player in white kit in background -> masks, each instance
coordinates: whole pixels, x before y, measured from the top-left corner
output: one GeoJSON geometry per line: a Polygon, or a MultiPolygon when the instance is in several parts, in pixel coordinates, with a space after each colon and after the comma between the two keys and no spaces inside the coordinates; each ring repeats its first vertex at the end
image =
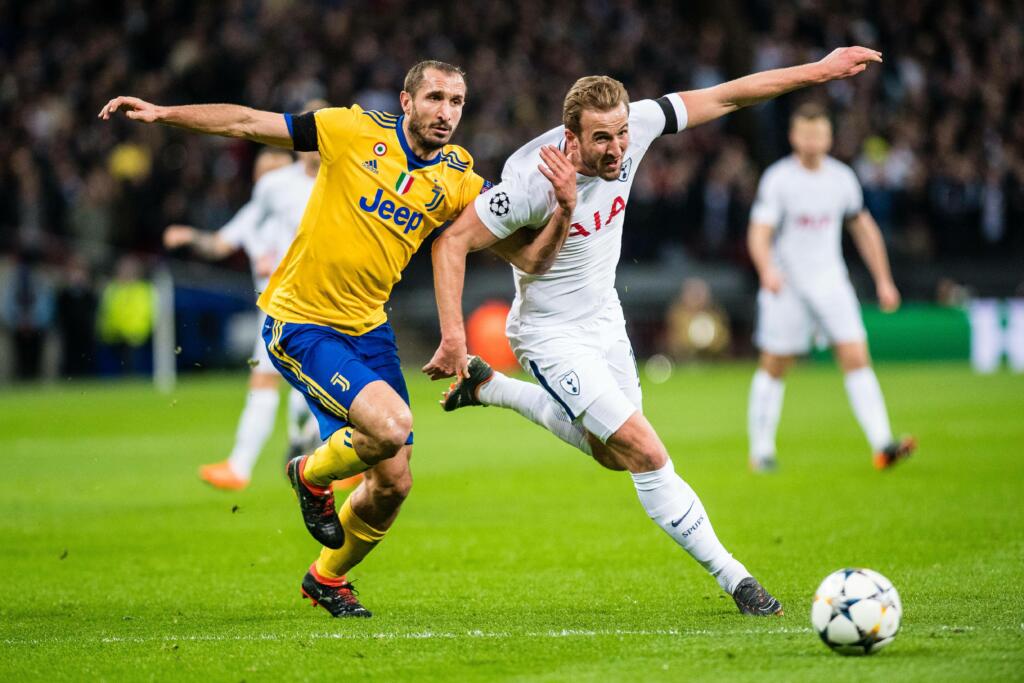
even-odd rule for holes
{"type": "Polygon", "coordinates": [[[614,282],[629,191],[638,167],[649,145],[659,136],[711,121],[731,112],[802,87],[854,75],[882,57],[875,51],[857,47],[839,49],[817,63],[759,73],[710,88],[630,103],[623,84],[603,75],[579,79],[564,99],[563,125],[526,144],[507,161],[501,182],[466,210],[434,243],[434,275],[442,335],[441,345],[424,370],[433,378],[458,375],[443,402],[446,410],[481,404],[511,408],[612,469],[629,471],[642,506],[652,519],[711,574],[746,615],[780,614],[783,608],[721,544],[696,493],[677,473],[667,450],[642,412],[640,383],[614,282]],[[542,225],[558,213],[566,214],[567,237],[552,263],[538,263],[535,269],[514,268],[516,295],[506,330],[517,359],[539,384],[516,380],[495,372],[479,358],[467,358],[461,304],[466,254],[542,225]],[[566,201],[550,177],[562,174],[561,161],[551,155],[552,145],[563,149],[576,174],[576,201],[566,201]]]}
{"type": "MultiPolygon", "coordinates": [[[[254,167],[254,185],[252,197],[227,224],[213,234],[184,225],[171,225],[164,232],[164,245],[170,249],[189,246],[199,255],[210,260],[220,260],[243,248],[250,261],[257,297],[262,291],[293,239],[312,190],[319,166],[318,153],[301,153],[297,162],[287,150],[268,149],[261,152],[254,167]]],[[[200,478],[215,487],[228,490],[240,490],[248,485],[254,467],[267,440],[273,431],[279,400],[280,376],[272,364],[259,334],[265,315],[261,312],[253,351],[248,395],[237,428],[234,446],[226,461],[200,466],[200,478]]],[[[292,389],[289,393],[288,418],[289,453],[310,451],[319,443],[316,425],[302,395],[292,389]]]]}
{"type": "Polygon", "coordinates": [[[789,139],[795,153],[772,164],[763,174],[752,210],[748,236],[749,253],[759,275],[758,318],[754,341],[761,351],[760,364],[751,385],[748,412],[749,456],[753,471],[772,471],[776,466],[776,432],[782,408],[785,375],[797,356],[809,352],[813,336],[820,332],[827,337],[843,374],[850,405],[874,453],[874,465],[882,470],[911,455],[916,444],[910,436],[894,441],[882,392],[871,365],[860,308],[847,273],[841,243],[843,224],[848,225],[855,243],[874,280],[881,309],[890,313],[900,306],[900,295],[892,279],[884,241],[877,225],[863,205],[862,190],[852,169],[828,155],[832,142],[832,129],[826,110],[815,104],[804,104],[792,114],[789,139]]]}

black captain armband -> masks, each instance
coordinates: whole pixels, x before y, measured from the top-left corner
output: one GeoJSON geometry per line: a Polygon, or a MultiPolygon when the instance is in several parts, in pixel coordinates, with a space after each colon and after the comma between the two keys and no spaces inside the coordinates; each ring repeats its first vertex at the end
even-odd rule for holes
{"type": "Polygon", "coordinates": [[[309,112],[296,115],[288,114],[284,115],[293,143],[293,150],[301,152],[318,151],[318,142],[316,121],[314,112],[309,112]]]}
{"type": "Polygon", "coordinates": [[[658,97],[655,101],[661,108],[666,118],[666,123],[661,135],[676,133],[679,131],[679,124],[675,109],[673,105],[669,100],[669,96],[658,97]]]}

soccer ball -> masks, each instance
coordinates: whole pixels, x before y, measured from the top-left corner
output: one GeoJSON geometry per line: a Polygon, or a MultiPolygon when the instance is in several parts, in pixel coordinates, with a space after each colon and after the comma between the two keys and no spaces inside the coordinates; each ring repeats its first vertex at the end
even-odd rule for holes
{"type": "Polygon", "coordinates": [[[900,626],[902,608],[899,596],[893,585],[886,577],[869,569],[848,569],[837,571],[827,576],[818,588],[814,597],[811,612],[811,624],[824,643],[838,653],[846,655],[865,655],[877,652],[892,642],[900,626]]]}

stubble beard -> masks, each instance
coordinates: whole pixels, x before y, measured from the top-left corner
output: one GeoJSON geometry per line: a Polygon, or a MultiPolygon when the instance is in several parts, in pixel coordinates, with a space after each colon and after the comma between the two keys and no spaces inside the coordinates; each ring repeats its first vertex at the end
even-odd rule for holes
{"type": "Polygon", "coordinates": [[[409,120],[409,131],[414,143],[428,153],[433,153],[442,148],[450,140],[452,131],[449,131],[449,135],[444,141],[439,142],[427,136],[424,132],[431,126],[430,122],[423,123],[418,117],[417,110],[413,107],[409,120]]]}

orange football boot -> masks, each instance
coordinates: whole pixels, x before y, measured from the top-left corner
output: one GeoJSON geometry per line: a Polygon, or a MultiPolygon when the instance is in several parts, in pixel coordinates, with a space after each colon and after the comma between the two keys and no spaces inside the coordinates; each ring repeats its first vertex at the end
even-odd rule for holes
{"type": "Polygon", "coordinates": [[[912,437],[908,436],[893,442],[883,450],[874,454],[873,463],[875,468],[879,470],[884,470],[890,468],[895,464],[910,457],[916,449],[917,445],[916,440],[912,437]]]}
{"type": "Polygon", "coordinates": [[[199,475],[201,479],[216,488],[223,490],[231,490],[235,491],[245,489],[249,483],[249,479],[238,476],[231,468],[227,461],[217,463],[204,465],[199,468],[199,475]]]}

